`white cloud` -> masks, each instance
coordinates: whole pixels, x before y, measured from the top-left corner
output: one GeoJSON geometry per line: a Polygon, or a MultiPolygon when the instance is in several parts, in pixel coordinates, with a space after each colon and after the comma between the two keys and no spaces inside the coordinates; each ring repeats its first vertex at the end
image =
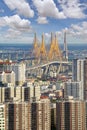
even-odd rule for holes
{"type": "Polygon", "coordinates": [[[66,17],[70,18],[74,18],[78,19],[81,18],[85,18],[86,16],[84,12],[84,11],[86,7],[86,5],[85,4],[81,4],[79,0],[58,0],[59,3],[61,8],[62,8],[62,10],[64,13],[66,17]]]}
{"type": "Polygon", "coordinates": [[[46,17],[42,17],[40,15],[36,21],[39,23],[37,24],[47,24],[48,22],[47,18],[46,17]]]}
{"type": "Polygon", "coordinates": [[[57,18],[62,19],[66,18],[65,17],[64,13],[63,12],[59,12],[58,8],[56,6],[55,2],[52,0],[42,0],[44,1],[40,0],[33,0],[33,2],[38,12],[38,15],[42,17],[51,17],[59,19],[57,18]]]}
{"type": "Polygon", "coordinates": [[[87,43],[87,22],[85,21],[83,22],[82,22],[78,24],[73,24],[68,28],[62,29],[62,30],[57,32],[59,37],[59,39],[61,42],[61,43],[65,42],[63,41],[64,37],[64,33],[66,30],[67,38],[67,43],[71,44],[69,43],[76,44],[74,43],[78,44],[87,43]]]}
{"type": "Polygon", "coordinates": [[[26,17],[33,17],[34,16],[34,12],[30,7],[29,3],[26,2],[26,0],[4,0],[5,4],[12,10],[16,10],[18,14],[22,15],[26,17]]]}
{"type": "Polygon", "coordinates": [[[22,38],[24,34],[24,37],[28,34],[32,32],[32,27],[30,21],[29,21],[25,19],[21,19],[18,15],[13,15],[15,16],[9,16],[11,17],[6,16],[4,17],[0,17],[0,25],[1,33],[4,41],[4,39],[14,39],[15,41],[15,37],[17,40],[19,37],[20,41],[22,40],[21,36],[22,38]],[[4,32],[3,30],[4,27],[4,32]]]}
{"type": "Polygon", "coordinates": [[[0,25],[1,27],[6,26],[7,26],[14,29],[18,30],[23,31],[29,30],[31,28],[30,23],[31,22],[25,19],[21,19],[18,15],[14,15],[9,17],[8,16],[2,17],[0,17],[0,25]]]}
{"type": "Polygon", "coordinates": [[[5,37],[6,38],[12,39],[16,37],[16,38],[20,36],[21,34],[21,32],[17,30],[15,30],[11,28],[7,30],[5,37]]]}
{"type": "Polygon", "coordinates": [[[84,22],[77,24],[78,25],[72,24],[70,30],[75,33],[72,33],[76,36],[79,36],[81,38],[86,38],[87,40],[87,22],[84,21],[84,22]]]}

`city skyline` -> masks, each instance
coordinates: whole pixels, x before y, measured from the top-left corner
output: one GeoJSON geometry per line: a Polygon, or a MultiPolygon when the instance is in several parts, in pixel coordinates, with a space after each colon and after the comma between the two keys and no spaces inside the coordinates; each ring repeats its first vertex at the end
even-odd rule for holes
{"type": "Polygon", "coordinates": [[[74,1],[68,0],[14,0],[16,1],[10,0],[1,0],[0,3],[0,43],[33,43],[34,35],[35,31],[36,32],[39,40],[41,40],[41,34],[44,33],[47,41],[46,43],[48,43],[50,39],[50,33],[52,32],[56,33],[58,37],[59,43],[63,43],[63,36],[65,29],[67,33],[67,38],[68,44],[79,44],[87,43],[87,37],[86,39],[87,31],[87,4],[86,0],[72,0],[74,1]]]}

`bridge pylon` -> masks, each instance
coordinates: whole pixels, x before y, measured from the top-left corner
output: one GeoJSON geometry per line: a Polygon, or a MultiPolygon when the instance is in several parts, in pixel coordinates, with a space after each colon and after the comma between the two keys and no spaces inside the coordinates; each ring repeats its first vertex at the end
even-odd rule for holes
{"type": "Polygon", "coordinates": [[[40,50],[39,52],[39,47],[37,37],[35,32],[34,39],[33,50],[32,55],[36,58],[40,57],[39,56],[40,50]]]}
{"type": "Polygon", "coordinates": [[[62,60],[62,55],[61,50],[59,46],[58,40],[56,35],[55,34],[55,38],[51,32],[51,41],[49,53],[48,55],[50,60],[59,59],[57,60],[62,60]]]}
{"type": "Polygon", "coordinates": [[[39,56],[41,60],[46,60],[47,52],[46,51],[44,38],[44,34],[42,34],[42,42],[40,48],[40,52],[39,56]]]}

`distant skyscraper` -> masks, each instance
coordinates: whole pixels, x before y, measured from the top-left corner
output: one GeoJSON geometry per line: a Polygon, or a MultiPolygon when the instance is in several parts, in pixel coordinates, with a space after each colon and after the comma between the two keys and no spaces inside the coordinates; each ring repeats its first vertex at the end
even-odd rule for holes
{"type": "Polygon", "coordinates": [[[69,82],[65,82],[64,85],[65,85],[64,88],[64,94],[65,98],[67,96],[72,96],[76,99],[80,100],[84,100],[84,92],[83,87],[81,83],[81,81],[77,82],[73,81],[75,82],[70,81],[69,82]]]}
{"type": "Polygon", "coordinates": [[[84,74],[83,72],[84,80],[84,99],[87,100],[87,57],[84,62],[84,74]]]}
{"type": "Polygon", "coordinates": [[[87,72],[85,68],[87,66],[84,66],[85,62],[85,59],[75,59],[73,60],[72,73],[72,77],[73,81],[79,82],[80,81],[81,81],[81,85],[83,89],[82,93],[83,92],[84,99],[85,98],[85,94],[84,96],[85,92],[85,87],[84,82],[85,84],[86,80],[84,76],[85,73],[86,75],[87,72]]]}
{"type": "Polygon", "coordinates": [[[72,70],[73,76],[72,77],[73,81],[80,81],[84,82],[84,61],[86,60],[82,59],[74,59],[73,62],[72,70]]]}
{"type": "Polygon", "coordinates": [[[25,68],[26,70],[26,65],[24,63],[16,64],[18,63],[14,64],[13,63],[12,69],[15,73],[16,80],[15,78],[16,82],[16,85],[22,85],[25,81],[25,70],[26,72],[25,68]]]}
{"type": "Polygon", "coordinates": [[[56,115],[57,116],[56,121],[56,129],[59,130],[87,130],[86,125],[87,121],[86,123],[86,113],[87,115],[86,110],[86,103],[81,101],[76,101],[72,100],[74,101],[63,101],[57,102],[56,115]]]}

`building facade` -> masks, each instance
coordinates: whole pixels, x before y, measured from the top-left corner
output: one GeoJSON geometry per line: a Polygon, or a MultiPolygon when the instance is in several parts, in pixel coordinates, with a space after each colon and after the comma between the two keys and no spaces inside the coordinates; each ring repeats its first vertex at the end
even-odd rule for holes
{"type": "Polygon", "coordinates": [[[87,130],[86,123],[87,123],[86,120],[87,113],[86,112],[86,108],[87,110],[86,105],[87,103],[82,101],[76,101],[72,100],[74,101],[63,101],[57,102],[56,107],[56,117],[57,115],[56,122],[56,129],[59,130],[87,130]]]}
{"type": "Polygon", "coordinates": [[[27,102],[12,102],[8,103],[0,104],[0,126],[1,130],[3,129],[4,130],[50,130],[51,128],[50,109],[50,103],[49,99],[41,99],[40,101],[36,102],[31,102],[33,103],[27,102]]]}
{"type": "Polygon", "coordinates": [[[80,80],[80,82],[77,82],[73,81],[75,82],[69,81],[67,82],[65,82],[64,85],[64,97],[66,98],[68,96],[72,96],[76,99],[80,100],[84,100],[84,94],[83,96],[84,92],[83,87],[80,80]]]}

